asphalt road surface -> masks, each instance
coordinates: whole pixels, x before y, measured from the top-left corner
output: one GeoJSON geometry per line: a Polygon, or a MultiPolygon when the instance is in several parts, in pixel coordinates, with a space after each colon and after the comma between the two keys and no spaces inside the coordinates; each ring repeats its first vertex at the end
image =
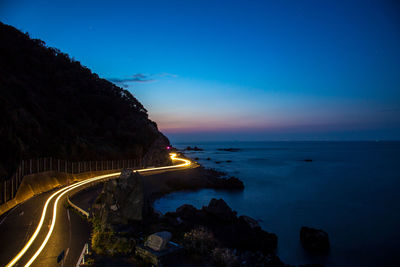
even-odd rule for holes
{"type": "MultiPolygon", "coordinates": [[[[57,261],[58,255],[64,251],[65,255],[64,260],[64,266],[75,266],[78,260],[85,243],[89,243],[90,233],[90,226],[86,219],[82,217],[75,212],[65,208],[66,196],[80,190],[93,181],[104,181],[105,176],[111,178],[113,174],[110,175],[94,177],[78,183],[53,190],[34,197],[18,205],[14,208],[0,217],[0,266],[6,266],[8,263],[11,266],[62,266],[57,261]],[[48,203],[46,212],[44,212],[45,203],[48,203]],[[12,264],[9,263],[13,260],[12,264]]],[[[176,158],[176,154],[171,154],[171,158],[175,161],[180,161],[184,163],[178,165],[144,169],[138,171],[143,173],[164,171],[188,168],[191,164],[190,160],[176,158]]],[[[117,172],[114,177],[119,174],[117,172]]]]}
{"type": "MultiPolygon", "coordinates": [[[[57,218],[53,232],[43,250],[31,266],[60,266],[57,262],[57,257],[64,249],[65,253],[65,262],[64,266],[75,266],[78,260],[83,247],[89,241],[90,235],[90,226],[87,221],[75,212],[65,208],[66,195],[60,199],[57,208],[57,218]]],[[[16,207],[0,218],[0,234],[1,238],[0,261],[0,266],[4,266],[8,264],[13,257],[21,250],[35,231],[40,219],[45,201],[55,190],[34,197],[16,207]]],[[[24,266],[38,249],[48,232],[52,217],[52,212],[47,212],[42,229],[35,240],[27,251],[14,266],[24,266]]],[[[49,208],[53,206],[55,199],[50,202],[49,208]]]]}

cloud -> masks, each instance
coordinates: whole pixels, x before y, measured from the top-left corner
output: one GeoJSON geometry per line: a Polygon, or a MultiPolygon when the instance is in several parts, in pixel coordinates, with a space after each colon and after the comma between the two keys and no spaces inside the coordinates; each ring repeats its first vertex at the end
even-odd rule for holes
{"type": "Polygon", "coordinates": [[[168,73],[161,73],[159,74],[155,74],[158,75],[160,77],[164,77],[177,78],[178,76],[179,75],[168,73]]]}
{"type": "Polygon", "coordinates": [[[141,73],[137,73],[125,78],[109,78],[108,80],[121,86],[125,88],[129,87],[129,83],[137,83],[137,82],[141,83],[152,82],[156,81],[161,78],[176,78],[179,76],[174,74],[168,73],[148,74],[141,73]]]}
{"type": "Polygon", "coordinates": [[[109,78],[108,80],[112,82],[119,83],[136,82],[151,82],[156,80],[149,75],[144,74],[140,73],[136,73],[138,74],[134,74],[127,78],[109,78]]]}

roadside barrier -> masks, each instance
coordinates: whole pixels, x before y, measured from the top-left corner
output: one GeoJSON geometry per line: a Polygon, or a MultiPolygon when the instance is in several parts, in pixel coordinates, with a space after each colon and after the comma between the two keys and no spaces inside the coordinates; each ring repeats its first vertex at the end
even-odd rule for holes
{"type": "Polygon", "coordinates": [[[85,254],[86,256],[89,252],[89,247],[88,243],[86,243],[83,248],[77,263],[76,266],[76,267],[80,267],[82,265],[80,264],[85,264],[85,254]]]}
{"type": "Polygon", "coordinates": [[[122,160],[112,160],[90,161],[80,161],[76,162],[49,157],[49,158],[30,159],[21,161],[14,174],[10,178],[0,182],[0,205],[14,198],[23,180],[24,176],[48,172],[52,171],[54,172],[72,174],[78,174],[87,172],[91,172],[113,170],[119,170],[125,168],[141,168],[143,164],[142,158],[122,160]]]}
{"type": "Polygon", "coordinates": [[[89,218],[89,212],[86,211],[76,205],[70,201],[70,199],[68,195],[67,197],[67,201],[69,205],[82,214],[88,218],[89,218]]]}

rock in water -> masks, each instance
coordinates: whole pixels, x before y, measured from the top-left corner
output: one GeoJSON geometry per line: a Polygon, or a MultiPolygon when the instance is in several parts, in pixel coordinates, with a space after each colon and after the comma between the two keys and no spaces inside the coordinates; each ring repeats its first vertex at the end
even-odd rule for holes
{"type": "Polygon", "coordinates": [[[205,212],[210,214],[223,221],[230,221],[236,218],[236,212],[232,211],[231,209],[222,198],[218,200],[213,198],[210,202],[208,206],[204,206],[203,209],[205,212]]]}
{"type": "Polygon", "coordinates": [[[184,219],[189,219],[193,218],[196,214],[198,210],[193,206],[188,204],[184,204],[176,209],[176,213],[181,215],[180,216],[184,219]]]}
{"type": "Polygon", "coordinates": [[[303,226],[300,231],[300,240],[302,244],[305,249],[311,252],[326,252],[329,250],[330,246],[328,234],[324,231],[320,229],[316,229],[303,226]]]}
{"type": "Polygon", "coordinates": [[[246,224],[248,224],[250,228],[260,228],[260,226],[258,222],[254,219],[248,216],[244,215],[243,215],[239,217],[239,220],[243,220],[246,224]]]}
{"type": "Polygon", "coordinates": [[[124,169],[118,179],[111,180],[105,183],[102,193],[99,196],[93,208],[94,212],[94,216],[99,218],[103,225],[126,224],[130,221],[139,221],[143,219],[143,215],[145,208],[144,202],[143,179],[138,173],[128,169],[124,169]]]}

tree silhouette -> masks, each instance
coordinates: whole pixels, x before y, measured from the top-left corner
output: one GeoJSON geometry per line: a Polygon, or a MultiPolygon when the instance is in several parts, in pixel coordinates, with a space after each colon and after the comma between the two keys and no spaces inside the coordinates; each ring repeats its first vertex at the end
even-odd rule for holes
{"type": "Polygon", "coordinates": [[[168,141],[157,129],[157,125],[148,119],[147,111],[139,101],[128,91],[123,89],[93,73],[89,69],[56,48],[48,48],[43,40],[29,38],[29,34],[25,34],[12,27],[0,22],[0,129],[0,179],[11,175],[21,159],[50,156],[74,160],[117,159],[143,156],[157,138],[163,138],[168,141]]]}

